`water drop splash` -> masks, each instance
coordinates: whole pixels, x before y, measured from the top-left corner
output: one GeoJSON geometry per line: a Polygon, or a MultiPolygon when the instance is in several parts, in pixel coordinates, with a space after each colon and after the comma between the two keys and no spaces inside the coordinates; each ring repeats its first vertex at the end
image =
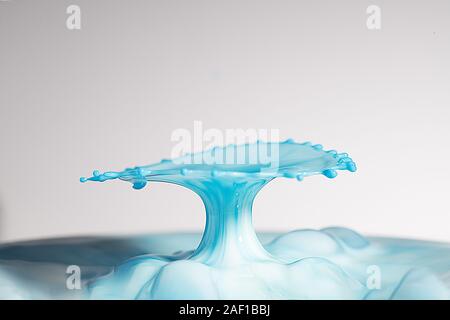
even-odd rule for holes
{"type": "MultiPolygon", "coordinates": [[[[156,164],[132,168],[117,172],[95,173],[90,177],[80,181],[104,181],[118,179],[130,182],[135,189],[142,189],[148,182],[155,181],[172,183],[183,186],[195,192],[203,201],[206,211],[206,226],[200,243],[195,250],[168,256],[147,255],[133,258],[118,266],[115,273],[92,284],[90,294],[94,298],[143,299],[226,299],[230,298],[273,299],[366,299],[374,297],[390,298],[403,297],[401,287],[405,286],[411,267],[393,266],[389,276],[394,278],[384,282],[384,291],[377,287],[376,294],[366,283],[365,264],[358,260],[365,256],[377,257],[383,250],[381,246],[372,245],[364,238],[351,230],[340,228],[329,228],[318,231],[308,230],[298,231],[279,236],[264,247],[258,239],[252,225],[252,207],[256,194],[268,183],[278,177],[291,178],[302,181],[309,176],[320,174],[331,179],[335,178],[340,170],[356,172],[356,165],[347,153],[339,153],[334,150],[325,151],[321,144],[297,143],[290,139],[282,143],[264,142],[213,149],[204,153],[190,154],[178,159],[164,160],[156,164]],[[268,163],[228,163],[223,161],[229,153],[246,155],[247,161],[257,150],[260,146],[267,150],[276,150],[277,157],[268,163]],[[219,154],[219,161],[208,164],[193,161],[202,158],[209,152],[209,157],[219,154]]],[[[425,273],[426,284],[433,283],[434,289],[429,292],[430,296],[448,297],[448,290],[430,273],[425,273]]]]}
{"type": "MultiPolygon", "coordinates": [[[[193,159],[205,159],[197,157],[203,153],[186,155],[180,159],[163,160],[156,164],[128,169],[118,172],[106,172],[102,174],[95,170],[91,178],[81,178],[81,182],[92,181],[104,181],[118,179],[130,182],[135,189],[141,189],[150,181],[168,182],[183,186],[195,192],[202,200],[206,209],[206,226],[201,244],[187,260],[210,266],[225,266],[240,265],[257,261],[278,261],[267,253],[260,244],[253,229],[251,218],[253,201],[258,192],[269,182],[277,177],[296,178],[300,181],[305,177],[318,174],[333,178],[337,176],[337,170],[356,171],[356,166],[346,153],[339,154],[333,150],[324,152],[321,146],[308,143],[296,143],[290,139],[282,143],[269,143],[261,142],[243,145],[231,145],[221,149],[221,160],[211,164],[205,164],[193,161],[193,159]],[[277,156],[272,158],[273,163],[260,164],[256,161],[249,160],[261,150],[276,150],[277,156]],[[244,156],[238,165],[236,162],[236,157],[239,153],[244,156]],[[233,158],[232,163],[224,161],[227,158],[233,158]],[[230,153],[234,157],[227,157],[230,153]]],[[[214,147],[214,152],[220,150],[214,147]]]]}
{"type": "MultiPolygon", "coordinates": [[[[197,194],[203,202],[206,210],[206,225],[202,235],[151,235],[118,239],[106,239],[102,238],[34,241],[0,246],[0,298],[35,299],[49,298],[66,299],[324,299],[450,299],[450,245],[422,241],[379,238],[367,238],[347,228],[332,227],[319,230],[297,230],[282,234],[256,234],[252,224],[252,206],[256,195],[263,187],[276,178],[289,178],[302,183],[308,176],[319,175],[332,179],[341,171],[356,172],[356,165],[348,154],[324,149],[322,145],[307,143],[296,143],[292,139],[279,143],[260,142],[239,146],[231,145],[160,162],[155,164],[107,172],[94,171],[91,177],[80,178],[81,182],[119,180],[131,183],[134,189],[141,189],[153,181],[172,183],[188,188],[197,194]],[[66,279],[61,277],[68,265],[80,265],[83,273],[81,290],[66,290],[66,279]]],[[[284,212],[273,212],[280,216],[284,212]]]]}

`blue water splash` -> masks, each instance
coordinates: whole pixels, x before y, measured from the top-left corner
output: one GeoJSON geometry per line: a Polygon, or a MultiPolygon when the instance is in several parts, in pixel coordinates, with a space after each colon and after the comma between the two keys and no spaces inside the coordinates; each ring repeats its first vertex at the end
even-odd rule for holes
{"type": "MultiPolygon", "coordinates": [[[[413,268],[410,264],[389,266],[388,280],[383,282],[383,291],[375,278],[375,292],[366,282],[365,264],[358,261],[363,258],[376,259],[388,256],[383,247],[370,244],[365,238],[350,230],[341,228],[329,228],[318,231],[304,230],[281,235],[264,247],[260,243],[252,226],[252,206],[256,195],[266,184],[276,178],[295,178],[300,181],[309,176],[320,174],[328,178],[336,178],[338,170],[356,171],[356,165],[347,153],[338,153],[334,150],[324,151],[322,146],[309,143],[297,143],[291,140],[280,143],[268,143],[262,142],[238,146],[232,145],[171,160],[164,160],[156,164],[128,169],[117,172],[94,172],[92,177],[81,178],[81,182],[119,179],[130,182],[135,189],[141,189],[150,181],[159,181],[177,184],[188,188],[198,194],[206,207],[206,226],[200,243],[195,250],[172,256],[160,256],[152,255],[136,257],[118,266],[115,272],[93,284],[90,293],[93,298],[158,299],[216,299],[220,298],[305,299],[341,299],[402,298],[413,268]],[[277,155],[263,164],[246,162],[238,164],[223,161],[228,153],[248,155],[247,160],[258,152],[260,147],[277,155]],[[203,158],[220,160],[207,164],[193,160],[203,158]]],[[[449,289],[431,273],[424,271],[424,276],[417,277],[425,283],[420,286],[428,289],[421,295],[442,298],[449,298],[449,289]]]]}
{"type": "Polygon", "coordinates": [[[205,265],[217,265],[224,266],[261,261],[278,261],[262,248],[253,230],[251,218],[253,201],[258,192],[269,182],[277,177],[294,178],[302,181],[304,177],[321,174],[329,178],[335,178],[338,170],[356,171],[356,165],[346,153],[338,154],[335,150],[324,151],[322,146],[309,143],[296,143],[290,139],[282,143],[269,143],[261,142],[243,145],[230,145],[224,148],[215,148],[203,153],[190,154],[178,159],[164,160],[156,164],[137,167],[118,172],[109,172],[101,173],[96,169],[91,178],[81,178],[80,181],[103,181],[119,179],[131,182],[134,189],[141,189],[150,181],[168,182],[183,186],[197,193],[204,203],[206,210],[206,226],[202,241],[199,246],[188,259],[205,265]],[[262,163],[258,157],[262,150],[265,155],[271,150],[272,156],[262,163]],[[220,157],[205,157],[209,153],[218,153],[220,150],[220,157]],[[218,160],[209,164],[204,163],[205,158],[218,160]],[[240,163],[236,160],[242,154],[240,163]]]}
{"type": "MultiPolygon", "coordinates": [[[[206,208],[206,223],[203,235],[152,235],[119,239],[98,238],[37,241],[0,246],[0,298],[14,298],[35,299],[40,298],[159,299],[450,299],[450,245],[420,241],[380,238],[366,238],[347,228],[332,227],[319,230],[297,230],[284,234],[256,234],[252,225],[252,205],[256,195],[263,187],[275,178],[288,178],[300,181],[311,175],[322,175],[328,178],[336,178],[338,171],[356,171],[356,165],[346,153],[338,153],[334,150],[324,151],[322,146],[288,140],[281,143],[265,143],[217,148],[150,165],[102,173],[96,169],[91,177],[79,180],[100,182],[117,179],[130,182],[135,189],[142,189],[148,182],[157,181],[172,183],[186,187],[198,194],[206,208]],[[83,274],[82,290],[66,290],[65,272],[67,265],[81,265],[83,274]]],[[[353,201],[350,194],[347,201],[353,201]]]]}

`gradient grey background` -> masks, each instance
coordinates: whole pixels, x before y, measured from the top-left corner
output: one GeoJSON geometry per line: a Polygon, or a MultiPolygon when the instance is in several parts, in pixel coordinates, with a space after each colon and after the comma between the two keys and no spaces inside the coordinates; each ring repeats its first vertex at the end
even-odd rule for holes
{"type": "Polygon", "coordinates": [[[170,155],[174,143],[169,139],[173,130],[179,128],[193,129],[193,120],[202,120],[205,128],[279,128],[282,137],[307,140],[350,153],[360,168],[356,174],[343,173],[333,181],[316,176],[299,183],[289,180],[275,181],[265,188],[256,199],[253,222],[258,230],[285,230],[342,225],[367,234],[422,238],[450,241],[449,150],[450,125],[450,1],[283,1],[212,1],[103,1],[27,1],[0,1],[0,168],[0,240],[9,241],[39,237],[103,234],[121,234],[203,229],[204,220],[203,204],[192,192],[173,185],[155,184],[141,191],[132,190],[127,183],[81,184],[78,179],[96,169],[122,169],[128,166],[148,164],[170,155]],[[82,12],[82,31],[71,31],[66,28],[66,7],[71,4],[80,5],[82,12]],[[366,8],[373,3],[382,8],[382,30],[372,32],[366,28],[366,8]]]}

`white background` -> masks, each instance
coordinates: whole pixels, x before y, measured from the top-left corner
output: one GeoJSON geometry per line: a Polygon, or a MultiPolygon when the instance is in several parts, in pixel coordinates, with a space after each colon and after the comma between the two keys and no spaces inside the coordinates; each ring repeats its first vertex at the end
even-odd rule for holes
{"type": "Polygon", "coordinates": [[[193,120],[201,120],[206,128],[279,128],[282,137],[307,140],[350,153],[360,169],[356,174],[344,173],[331,181],[323,177],[314,177],[299,183],[292,180],[274,181],[258,195],[254,209],[254,224],[258,230],[286,230],[342,225],[367,234],[450,241],[449,165],[450,109],[450,1],[376,1],[382,11],[382,30],[371,31],[366,28],[366,9],[372,1],[197,1],[18,1],[0,2],[0,169],[0,241],[9,241],[42,237],[202,230],[204,222],[203,204],[192,192],[173,185],[155,184],[141,191],[132,190],[127,183],[82,184],[77,181],[94,169],[117,170],[130,166],[149,164],[171,155],[171,133],[178,128],[193,129],[193,120]],[[77,3],[82,9],[82,30],[69,31],[66,27],[66,6],[77,3]]]}

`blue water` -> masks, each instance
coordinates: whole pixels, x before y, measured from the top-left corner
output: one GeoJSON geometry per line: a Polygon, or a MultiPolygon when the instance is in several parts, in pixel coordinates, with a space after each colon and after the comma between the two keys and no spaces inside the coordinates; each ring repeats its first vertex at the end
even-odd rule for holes
{"type": "Polygon", "coordinates": [[[202,199],[206,210],[206,226],[202,235],[153,235],[116,240],[91,239],[86,243],[68,240],[57,240],[38,243],[16,244],[0,247],[0,289],[0,296],[16,295],[21,298],[57,297],[103,299],[450,299],[450,245],[410,240],[375,238],[366,238],[350,229],[334,227],[317,230],[298,230],[283,234],[256,234],[252,224],[252,207],[256,194],[274,178],[292,178],[301,182],[309,176],[320,174],[328,178],[335,178],[339,171],[356,172],[356,165],[346,153],[338,153],[333,150],[325,151],[322,146],[288,140],[281,143],[259,143],[237,146],[232,145],[157,163],[152,165],[135,167],[115,172],[94,171],[92,177],[79,179],[83,181],[105,181],[117,179],[130,182],[135,189],[143,189],[148,182],[155,181],[173,183],[190,189],[202,199]],[[89,272],[83,274],[83,288],[75,293],[62,288],[61,268],[68,264],[83,265],[89,272]],[[24,275],[13,271],[33,268],[31,281],[23,282],[24,275]]]}

